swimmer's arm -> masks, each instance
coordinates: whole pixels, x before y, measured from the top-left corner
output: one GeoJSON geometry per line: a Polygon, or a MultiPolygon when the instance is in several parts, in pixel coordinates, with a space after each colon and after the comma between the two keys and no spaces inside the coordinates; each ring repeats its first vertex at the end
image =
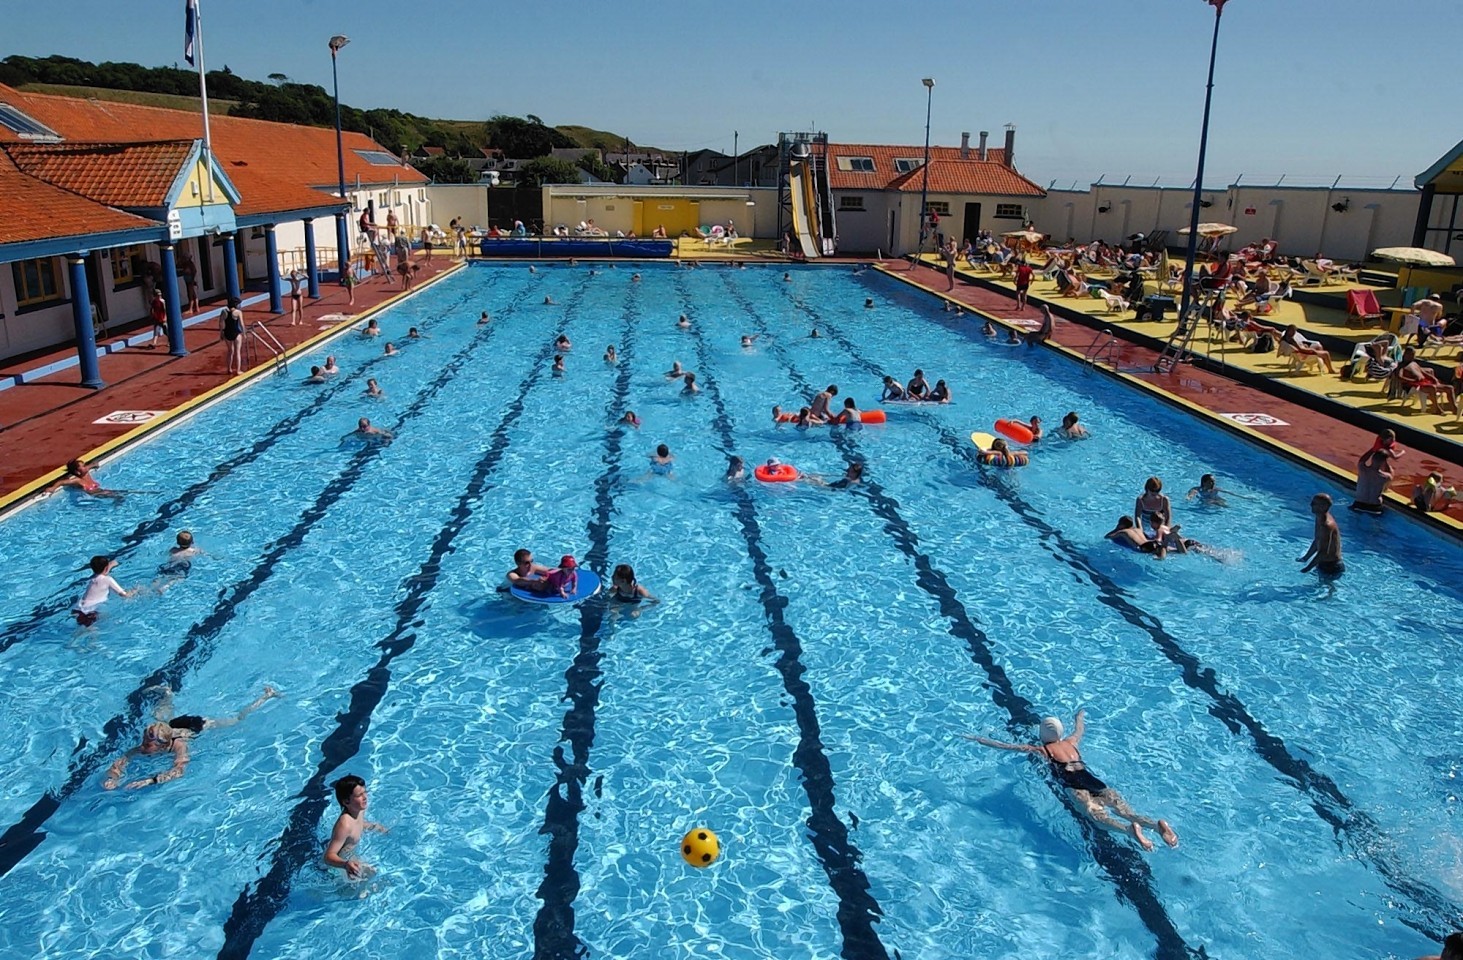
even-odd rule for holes
{"type": "Polygon", "coordinates": [[[1007,743],[980,736],[968,734],[961,734],[963,738],[993,748],[1023,752],[1041,752],[1041,748],[1033,745],[1007,743]]]}
{"type": "Polygon", "coordinates": [[[118,758],[109,768],[107,778],[103,784],[104,789],[111,790],[118,786],[122,777],[131,758],[139,751],[135,748],[128,751],[118,758]]]}
{"type": "Polygon", "coordinates": [[[637,585],[637,593],[643,598],[653,603],[659,603],[659,599],[643,586],[637,585]]]}
{"type": "Polygon", "coordinates": [[[389,829],[384,825],[380,823],[368,821],[363,821],[363,829],[381,833],[384,834],[389,833],[389,829]]]}
{"type": "Polygon", "coordinates": [[[347,860],[340,855],[345,844],[351,839],[349,825],[346,816],[340,816],[334,828],[323,858],[325,864],[330,867],[343,869],[349,878],[354,879],[360,875],[362,866],[361,861],[354,859],[347,860]]]}
{"type": "Polygon", "coordinates": [[[177,737],[174,742],[174,759],[173,766],[168,770],[160,774],[128,783],[125,788],[130,790],[164,783],[183,777],[190,758],[186,740],[181,737],[177,737]]]}
{"type": "MultiPolygon", "coordinates": [[[[1296,561],[1303,563],[1318,554],[1319,546],[1319,537],[1313,539],[1306,552],[1296,561]]],[[[1308,572],[1314,565],[1313,563],[1305,568],[1300,572],[1308,572]]]]}
{"type": "Polygon", "coordinates": [[[1200,491],[1200,487],[1194,487],[1189,489],[1185,497],[1186,500],[1191,500],[1197,496],[1200,491]]]}
{"type": "Polygon", "coordinates": [[[1074,728],[1072,734],[1067,738],[1075,747],[1079,744],[1085,732],[1085,709],[1079,709],[1076,714],[1074,722],[1074,728]]]}

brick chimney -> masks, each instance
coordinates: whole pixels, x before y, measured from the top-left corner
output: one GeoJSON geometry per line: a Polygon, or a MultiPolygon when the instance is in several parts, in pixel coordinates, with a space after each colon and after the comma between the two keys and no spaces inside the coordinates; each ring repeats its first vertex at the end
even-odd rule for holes
{"type": "Polygon", "coordinates": [[[970,156],[970,147],[969,142],[970,136],[970,132],[962,132],[961,139],[960,155],[962,160],[968,160],[970,156]]]}
{"type": "Polygon", "coordinates": [[[1004,162],[1007,167],[1014,170],[1014,156],[1015,128],[1014,124],[1007,124],[1005,128],[1004,162]]]}
{"type": "Polygon", "coordinates": [[[982,161],[988,160],[988,154],[987,141],[989,136],[988,131],[980,131],[979,136],[978,158],[982,161]]]}

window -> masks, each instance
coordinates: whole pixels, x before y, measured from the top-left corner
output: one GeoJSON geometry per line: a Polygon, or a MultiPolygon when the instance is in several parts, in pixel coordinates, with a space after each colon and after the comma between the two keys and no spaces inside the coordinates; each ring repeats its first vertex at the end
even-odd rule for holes
{"type": "Polygon", "coordinates": [[[1026,218],[1024,205],[1016,203],[998,203],[995,207],[994,217],[997,219],[1008,219],[1023,220],[1026,218]]]}
{"type": "Polygon", "coordinates": [[[896,158],[894,161],[894,167],[896,172],[901,174],[908,173],[920,167],[923,161],[919,158],[896,158]]]}
{"type": "Polygon", "coordinates": [[[23,139],[41,141],[58,141],[62,138],[52,130],[27,115],[15,107],[7,103],[0,103],[0,125],[19,135],[23,139]]]}
{"type": "Polygon", "coordinates": [[[379,166],[400,166],[398,159],[393,155],[385,151],[365,150],[358,149],[353,151],[355,153],[369,164],[379,166]]]}
{"type": "Polygon", "coordinates": [[[948,202],[940,201],[928,201],[926,209],[928,213],[933,213],[941,217],[948,217],[950,214],[950,206],[948,202]]]}
{"type": "Polygon", "coordinates": [[[865,211],[865,198],[861,195],[853,196],[845,195],[839,197],[839,211],[865,211]]]}
{"type": "Polygon", "coordinates": [[[115,288],[120,288],[140,281],[143,271],[142,248],[139,244],[110,250],[111,269],[115,288]]]}
{"type": "Polygon", "coordinates": [[[870,157],[848,157],[840,156],[836,158],[837,170],[848,172],[875,172],[874,160],[870,157]]]}
{"type": "Polygon", "coordinates": [[[23,308],[61,300],[60,287],[58,278],[55,258],[43,258],[12,263],[12,269],[18,306],[23,308]]]}

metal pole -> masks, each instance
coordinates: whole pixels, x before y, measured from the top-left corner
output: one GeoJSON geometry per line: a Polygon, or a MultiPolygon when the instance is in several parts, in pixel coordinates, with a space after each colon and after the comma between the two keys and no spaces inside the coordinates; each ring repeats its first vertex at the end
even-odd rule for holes
{"type": "Polygon", "coordinates": [[[739,132],[734,130],[734,165],[733,172],[734,186],[740,183],[738,178],[739,172],[739,157],[738,153],[739,137],[739,132]]]}
{"type": "MultiPolygon", "coordinates": [[[[346,201],[346,189],[343,154],[343,141],[338,83],[337,56],[338,50],[348,42],[348,38],[337,36],[330,39],[335,112],[335,126],[337,142],[338,166],[338,184],[340,199],[346,201]]],[[[339,276],[344,279],[348,271],[349,254],[346,242],[348,235],[348,227],[339,230],[338,242],[339,276]]]]}
{"type": "Polygon", "coordinates": [[[921,200],[919,215],[919,238],[917,258],[922,252],[927,233],[928,216],[927,211],[928,176],[930,145],[930,136],[932,93],[935,81],[929,77],[922,80],[927,89],[927,107],[921,200]]]}
{"type": "Polygon", "coordinates": [[[207,203],[214,204],[214,179],[212,175],[210,122],[205,74],[203,33],[201,11],[201,2],[194,5],[194,41],[196,48],[196,57],[200,88],[203,128],[203,157],[207,174],[207,203]]]}
{"type": "Polygon", "coordinates": [[[1201,131],[1196,178],[1194,182],[1190,225],[1179,313],[1180,324],[1186,321],[1192,298],[1193,277],[1199,237],[1198,230],[1201,209],[1202,189],[1213,86],[1214,71],[1220,22],[1224,0],[1208,0],[1214,4],[1216,10],[1201,131]]]}

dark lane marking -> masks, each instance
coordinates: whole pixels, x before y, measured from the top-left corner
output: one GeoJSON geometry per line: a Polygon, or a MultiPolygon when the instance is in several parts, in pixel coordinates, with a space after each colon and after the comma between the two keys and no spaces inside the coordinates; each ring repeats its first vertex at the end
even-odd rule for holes
{"type": "MultiPolygon", "coordinates": [[[[1179,667],[1184,684],[1210,698],[1209,712],[1233,734],[1249,736],[1255,753],[1310,799],[1313,810],[1332,828],[1338,843],[1348,854],[1371,865],[1387,886],[1412,904],[1412,912],[1399,908],[1399,921],[1434,939],[1463,923],[1463,908],[1426,882],[1415,879],[1387,854],[1397,846],[1378,823],[1348,797],[1332,779],[1292,752],[1284,740],[1268,731],[1237,696],[1221,689],[1215,670],[1185,649],[1158,619],[1130,601],[1126,592],[1092,562],[1084,550],[1044,519],[1030,503],[980,466],[974,447],[926,411],[914,408],[910,414],[936,432],[941,443],[976,470],[982,484],[1039,535],[1038,543],[1055,559],[1097,587],[1099,602],[1117,612],[1125,621],[1146,633],[1165,658],[1179,667]]],[[[882,378],[881,369],[861,356],[853,344],[819,312],[799,301],[798,306],[816,318],[820,327],[871,375],[882,378]]]]}
{"type": "MultiPolygon", "coordinates": [[[[322,741],[320,762],[302,790],[274,850],[268,871],[257,883],[240,892],[224,925],[224,942],[217,956],[222,960],[239,960],[248,956],[260,935],[287,904],[294,877],[301,867],[320,856],[318,833],[320,817],[332,798],[325,779],[358,753],[371,724],[372,715],[390,687],[392,663],[415,647],[423,621],[423,608],[440,579],[443,560],[454,551],[454,541],[468,525],[483,496],[495,487],[487,482],[510,446],[509,433],[526,411],[526,395],[538,383],[554,349],[550,340],[539,352],[490,437],[487,450],[475,466],[467,484],[448,515],[448,521],[433,539],[427,557],[417,572],[402,581],[403,596],[396,606],[396,622],[390,634],[375,645],[384,652],[363,678],[352,687],[348,707],[338,715],[338,726],[322,741]]],[[[566,302],[566,312],[574,310],[584,285],[566,302]]]]}
{"type": "MultiPolygon", "coordinates": [[[[574,904],[582,884],[574,862],[579,842],[579,818],[585,807],[583,791],[590,775],[589,756],[594,741],[596,716],[602,679],[600,635],[608,593],[602,591],[600,596],[582,605],[578,650],[566,673],[565,699],[573,705],[564,715],[559,744],[552,752],[557,773],[556,782],[548,792],[541,834],[549,837],[544,878],[536,893],[542,904],[534,919],[534,957],[538,960],[577,960],[589,951],[576,932],[574,904]],[[567,759],[563,743],[567,741],[573,759],[567,759]]],[[[634,335],[639,319],[639,285],[631,284],[625,309],[617,375],[606,409],[607,420],[618,424],[608,431],[602,461],[606,468],[595,480],[595,509],[587,529],[591,547],[586,557],[588,568],[604,575],[608,590],[609,562],[609,538],[614,512],[614,494],[620,482],[620,457],[626,428],[619,422],[629,391],[634,352],[634,335]]]]}
{"type": "MultiPolygon", "coordinates": [[[[366,360],[352,373],[321,390],[309,405],[277,422],[246,450],[217,464],[206,478],[191,485],[179,495],[158,507],[156,517],[143,521],[131,532],[122,538],[122,546],[111,554],[116,560],[125,558],[152,537],[169,529],[175,519],[232,472],[257,460],[280,440],[297,431],[306,420],[327,406],[328,402],[348,385],[358,382],[361,375],[386,358],[382,354],[366,360]]],[[[67,612],[87,578],[81,577],[73,580],[46,600],[38,603],[26,617],[7,626],[0,634],[0,653],[4,653],[39,628],[50,618],[67,612]]],[[[449,310],[466,305],[474,294],[465,294],[449,310]]],[[[421,321],[418,326],[428,326],[428,321],[421,321]]]]}
{"type": "MultiPolygon", "coordinates": [[[[275,542],[249,575],[223,590],[209,615],[194,624],[176,653],[126,697],[127,709],[104,724],[104,738],[91,748],[83,736],[74,753],[68,778],[60,788],[49,790],[29,808],[20,820],[0,835],[0,878],[6,875],[47,837],[41,827],[73,793],[85,784],[108,760],[135,740],[135,727],[149,705],[149,686],[165,683],[177,692],[188,673],[208,661],[224,628],[234,619],[240,606],[273,575],[280,560],[300,544],[331,507],[352,488],[383,447],[372,443],[355,452],[347,466],[302,514],[294,527],[275,542]]],[[[395,433],[422,413],[431,399],[444,387],[480,346],[489,341],[499,324],[480,328],[472,340],[446,363],[439,374],[418,395],[392,426],[395,433]]]]}
{"type": "MultiPolygon", "coordinates": [[[[863,855],[849,835],[847,826],[837,813],[833,774],[823,745],[816,703],[806,679],[801,640],[785,618],[787,599],[778,593],[762,540],[762,533],[754,502],[744,485],[732,485],[738,523],[760,592],[759,597],[778,657],[775,665],[793,707],[800,738],[792,756],[809,803],[808,835],[838,901],[837,918],[843,940],[842,956],[847,960],[875,960],[889,955],[874,926],[884,917],[861,865],[863,855]]],[[[716,378],[710,375],[710,356],[699,325],[692,328],[704,390],[716,412],[712,426],[724,454],[731,456],[736,449],[730,418],[716,378]]],[[[684,284],[679,282],[685,300],[684,284]]]]}
{"type": "MultiPolygon", "coordinates": [[[[1032,703],[1020,695],[995,656],[989,638],[961,602],[943,573],[921,549],[920,541],[899,510],[899,503],[865,472],[861,490],[896,547],[913,562],[917,572],[916,585],[934,600],[948,624],[949,634],[965,643],[973,661],[983,670],[993,702],[1008,714],[1007,726],[1016,740],[1026,739],[1040,718],[1032,703]]],[[[1155,891],[1151,872],[1142,854],[1094,824],[1072,801],[1066,791],[1045,774],[1044,764],[1028,754],[1031,765],[1042,772],[1042,779],[1076,822],[1096,862],[1112,880],[1118,898],[1130,904],[1158,943],[1155,956],[1164,960],[1208,956],[1203,946],[1192,948],[1178,930],[1155,891]]],[[[807,397],[816,391],[797,369],[780,343],[769,335],[765,319],[729,282],[730,295],[752,318],[771,345],[794,388],[807,397]]],[[[848,464],[867,465],[848,429],[830,428],[828,437],[848,464]]]]}

